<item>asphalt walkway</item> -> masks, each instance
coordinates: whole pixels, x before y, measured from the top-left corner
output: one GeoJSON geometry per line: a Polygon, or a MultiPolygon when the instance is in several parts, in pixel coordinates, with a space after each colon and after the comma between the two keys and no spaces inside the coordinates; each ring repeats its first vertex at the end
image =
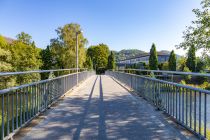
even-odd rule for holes
{"type": "Polygon", "coordinates": [[[170,124],[164,119],[164,115],[161,115],[160,111],[156,111],[154,107],[143,99],[132,95],[110,77],[104,75],[102,76],[93,76],[84,82],[77,88],[65,96],[64,100],[59,103],[55,108],[51,109],[44,119],[35,126],[20,139],[26,140],[32,139],[41,140],[89,140],[103,140],[110,139],[133,140],[139,140],[178,139],[192,139],[192,137],[188,137],[179,129],[170,124]]]}

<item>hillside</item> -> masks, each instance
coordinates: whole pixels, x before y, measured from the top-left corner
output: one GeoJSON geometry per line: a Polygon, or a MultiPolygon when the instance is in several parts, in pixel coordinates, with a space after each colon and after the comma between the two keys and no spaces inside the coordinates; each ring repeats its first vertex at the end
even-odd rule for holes
{"type": "Polygon", "coordinates": [[[115,53],[116,61],[123,60],[128,58],[133,57],[137,55],[145,53],[146,52],[136,49],[124,49],[118,52],[116,51],[112,51],[115,53]]]}
{"type": "MultiPolygon", "coordinates": [[[[141,50],[135,49],[124,49],[118,52],[116,51],[113,51],[115,55],[116,61],[117,63],[117,61],[126,59],[137,56],[141,54],[147,53],[149,53],[141,50]]],[[[170,54],[170,51],[164,50],[160,50],[162,51],[158,51],[158,54],[170,54]]],[[[176,54],[177,58],[180,58],[180,55],[176,54]]]]}

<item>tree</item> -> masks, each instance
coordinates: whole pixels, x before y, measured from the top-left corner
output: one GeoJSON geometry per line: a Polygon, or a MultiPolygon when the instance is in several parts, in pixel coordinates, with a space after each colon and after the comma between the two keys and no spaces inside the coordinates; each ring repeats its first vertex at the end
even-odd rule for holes
{"type": "Polygon", "coordinates": [[[111,52],[108,58],[108,63],[107,68],[110,69],[115,69],[115,57],[113,52],[111,50],[111,52]]]}
{"type": "MultiPolygon", "coordinates": [[[[41,56],[42,64],[41,69],[44,70],[48,70],[53,69],[53,59],[51,51],[48,45],[46,49],[41,50],[41,54],[40,52],[41,56]]],[[[49,78],[49,73],[41,73],[41,79],[45,79],[49,78]]]]}
{"type": "Polygon", "coordinates": [[[172,71],[176,71],[176,56],[173,50],[172,50],[170,54],[168,62],[169,70],[172,71]]]}
{"type": "MultiPolygon", "coordinates": [[[[53,42],[53,45],[56,45],[56,49],[60,49],[62,52],[61,61],[63,68],[71,68],[76,67],[76,36],[77,32],[81,32],[81,30],[82,30],[79,24],[72,23],[68,24],[67,24],[62,27],[59,27],[56,31],[58,35],[58,38],[53,40],[57,42],[54,44],[53,42]]],[[[80,33],[78,36],[78,40],[79,44],[78,48],[79,56],[79,67],[82,68],[86,60],[86,54],[84,46],[87,44],[87,39],[85,38],[84,37],[82,33],[80,33]]],[[[55,52],[56,54],[56,51],[55,52]]]]}
{"type": "Polygon", "coordinates": [[[84,65],[86,69],[87,68],[91,70],[92,68],[93,70],[93,63],[91,59],[91,57],[87,56],[86,56],[86,61],[84,65]]]}
{"type": "Polygon", "coordinates": [[[149,68],[152,70],[157,70],[158,68],[158,59],[157,55],[156,48],[155,44],[153,43],[151,48],[150,51],[149,64],[149,68]]]}
{"type": "Polygon", "coordinates": [[[93,67],[97,72],[100,69],[104,69],[106,68],[108,63],[109,49],[107,45],[103,44],[101,44],[94,46],[90,46],[87,50],[87,56],[89,56],[93,62],[93,67]]]}
{"type": "Polygon", "coordinates": [[[18,41],[19,41],[28,45],[30,45],[35,46],[35,44],[33,40],[32,42],[32,37],[28,34],[24,32],[22,32],[16,36],[18,41]],[[32,45],[32,44],[33,44],[34,45],[32,45]]]}
{"type": "MultiPolygon", "coordinates": [[[[7,50],[8,45],[6,41],[3,36],[0,36],[0,72],[8,72],[13,70],[13,67],[11,63],[12,61],[12,56],[10,50],[7,50]]],[[[15,85],[15,78],[11,77],[1,77],[0,80],[0,89],[2,89],[10,87],[15,85]]]]}
{"type": "Polygon", "coordinates": [[[43,63],[41,67],[42,70],[48,70],[53,68],[53,60],[51,51],[49,46],[47,46],[47,48],[42,50],[41,53],[42,63],[43,63]]]}
{"type": "Polygon", "coordinates": [[[185,66],[186,68],[186,58],[182,56],[178,59],[177,64],[177,68],[179,71],[183,71],[184,69],[185,66]]]}
{"type": "Polygon", "coordinates": [[[188,51],[187,60],[186,61],[186,65],[189,69],[190,71],[195,72],[196,70],[196,62],[195,47],[193,46],[191,46],[188,51]]]}
{"type": "MultiPolygon", "coordinates": [[[[19,41],[19,38],[10,45],[7,48],[10,50],[12,58],[11,64],[12,64],[14,72],[15,71],[22,71],[37,70],[41,67],[42,63],[40,53],[41,49],[37,48],[37,47],[27,43],[23,42],[23,40],[26,40],[23,35],[22,37],[19,41]]],[[[27,83],[41,79],[40,78],[40,76],[41,75],[33,73],[35,74],[25,75],[18,75],[17,78],[17,83],[22,84],[27,83]]],[[[25,37],[28,38],[29,35],[25,37]]]]}
{"type": "MultiPolygon", "coordinates": [[[[75,68],[76,66],[76,34],[77,32],[81,32],[81,29],[80,25],[73,23],[69,23],[71,24],[67,24],[62,27],[60,27],[57,29],[56,30],[58,37],[54,39],[51,39],[51,42],[49,47],[52,53],[53,61],[54,64],[53,64],[55,68],[75,68]]],[[[78,48],[79,58],[79,66],[80,68],[84,67],[85,62],[86,60],[86,56],[85,47],[84,47],[87,43],[87,39],[85,38],[84,37],[82,33],[80,33],[78,36],[78,40],[79,44],[78,48]]]]}
{"type": "Polygon", "coordinates": [[[197,64],[196,68],[196,72],[201,72],[205,70],[206,66],[205,60],[203,58],[199,58],[199,56],[196,60],[197,64]]]}
{"type": "Polygon", "coordinates": [[[187,27],[186,31],[183,32],[183,35],[184,41],[180,44],[176,47],[181,48],[187,49],[191,46],[195,46],[196,50],[201,49],[203,49],[203,53],[207,55],[210,51],[210,42],[209,38],[210,34],[210,10],[209,12],[210,6],[210,0],[202,0],[201,4],[202,8],[203,9],[193,9],[194,14],[195,14],[197,19],[194,21],[192,21],[192,25],[188,27],[187,27]]]}

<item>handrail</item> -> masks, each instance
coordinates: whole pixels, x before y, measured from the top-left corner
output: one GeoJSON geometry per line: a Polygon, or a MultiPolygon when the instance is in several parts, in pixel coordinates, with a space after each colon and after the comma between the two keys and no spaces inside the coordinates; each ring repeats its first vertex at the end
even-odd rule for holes
{"type": "Polygon", "coordinates": [[[173,82],[171,82],[167,81],[154,78],[150,77],[147,77],[139,75],[129,73],[121,72],[118,71],[118,73],[119,73],[135,76],[140,77],[146,79],[155,81],[163,83],[172,85],[180,87],[185,88],[192,90],[194,90],[200,92],[205,93],[210,95],[210,91],[208,90],[197,88],[190,86],[177,83],[173,82]]]}
{"type": "MultiPolygon", "coordinates": [[[[13,87],[0,90],[0,95],[3,94],[4,94],[11,91],[20,89],[21,88],[22,88],[35,85],[47,82],[62,78],[72,75],[75,75],[77,73],[72,73],[70,74],[64,75],[57,77],[49,79],[47,79],[35,82],[31,83],[18,86],[13,87]]],[[[83,72],[79,72],[78,74],[82,73],[83,72]]]]}
{"type": "MultiPolygon", "coordinates": [[[[48,70],[39,70],[27,71],[13,72],[0,72],[0,76],[4,76],[19,75],[24,74],[39,73],[44,73],[51,72],[62,71],[66,71],[75,70],[78,68],[73,68],[69,69],[62,69],[48,70]]],[[[85,68],[79,68],[79,70],[88,70],[85,68]]]]}
{"type": "Polygon", "coordinates": [[[165,71],[161,70],[152,70],[138,69],[120,69],[116,71],[124,71],[129,70],[133,71],[146,72],[162,73],[175,74],[186,75],[201,76],[210,77],[210,74],[203,73],[189,72],[174,71],[167,71],[163,70],[165,71]]]}
{"type": "Polygon", "coordinates": [[[158,109],[163,111],[169,115],[178,123],[183,126],[196,135],[201,139],[210,139],[209,132],[209,106],[208,101],[210,98],[210,91],[197,88],[172,82],[162,80],[135,74],[128,73],[124,72],[114,71],[106,71],[106,74],[113,77],[127,86],[145,99],[150,102],[158,109]]]}

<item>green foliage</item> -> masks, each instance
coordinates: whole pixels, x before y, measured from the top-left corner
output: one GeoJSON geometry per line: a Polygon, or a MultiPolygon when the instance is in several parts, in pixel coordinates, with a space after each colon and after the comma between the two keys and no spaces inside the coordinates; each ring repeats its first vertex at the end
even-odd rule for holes
{"type": "Polygon", "coordinates": [[[151,48],[150,51],[149,64],[149,68],[152,70],[157,70],[158,68],[158,59],[157,55],[156,48],[155,44],[153,43],[151,48]]]}
{"type": "MultiPolygon", "coordinates": [[[[12,61],[12,56],[10,50],[5,49],[9,46],[8,45],[5,39],[1,36],[0,37],[0,72],[6,72],[13,71],[13,67],[11,63],[12,61]]],[[[9,77],[1,77],[0,82],[0,89],[2,89],[16,85],[15,84],[15,78],[9,77]]]]}
{"type": "MultiPolygon", "coordinates": [[[[18,41],[17,41],[12,44],[11,44],[10,48],[12,56],[12,64],[14,68],[14,71],[22,71],[37,70],[41,67],[42,63],[40,56],[40,53],[41,49],[39,49],[31,45],[28,45],[22,42],[18,41]]],[[[17,83],[24,84],[22,83],[27,83],[31,82],[35,80],[35,81],[40,79],[40,78],[39,74],[31,74],[29,75],[21,75],[17,77],[17,83]]]]}
{"type": "Polygon", "coordinates": [[[47,46],[47,48],[42,50],[41,53],[42,63],[43,63],[41,67],[42,70],[49,70],[53,68],[53,59],[51,51],[49,46],[47,46]]]}
{"type": "Polygon", "coordinates": [[[186,63],[186,65],[189,69],[190,70],[193,72],[197,71],[196,70],[196,62],[195,47],[193,46],[192,45],[189,49],[187,58],[186,63]]]}
{"type": "Polygon", "coordinates": [[[160,63],[158,66],[159,70],[169,70],[169,63],[167,62],[163,62],[165,63],[160,63]]]}
{"type": "Polygon", "coordinates": [[[182,58],[181,56],[178,60],[177,67],[179,71],[183,71],[184,69],[185,66],[186,68],[186,58],[182,56],[182,58]]]}
{"type": "Polygon", "coordinates": [[[93,63],[91,59],[91,57],[87,56],[86,56],[86,61],[84,65],[86,69],[87,68],[91,70],[92,68],[93,70],[93,63]]]}
{"type": "Polygon", "coordinates": [[[197,61],[196,70],[196,72],[200,72],[204,71],[207,65],[204,59],[198,57],[196,61],[197,61]]]}
{"type": "Polygon", "coordinates": [[[176,56],[173,50],[172,51],[170,54],[168,62],[168,67],[170,71],[176,71],[176,56]]]}
{"type": "Polygon", "coordinates": [[[100,69],[104,69],[106,68],[108,63],[109,49],[107,45],[103,44],[101,44],[94,46],[90,46],[87,50],[87,56],[89,56],[93,62],[93,68],[97,71],[100,67],[100,69]]]}
{"type": "Polygon", "coordinates": [[[183,36],[184,40],[181,44],[179,44],[178,48],[182,48],[186,49],[190,47],[191,46],[195,46],[197,51],[197,49],[203,49],[203,53],[206,54],[210,52],[210,42],[209,38],[210,34],[210,10],[209,12],[210,6],[210,0],[202,0],[201,4],[202,8],[203,9],[193,9],[193,11],[196,16],[196,20],[194,21],[192,21],[192,25],[188,27],[187,27],[186,31],[183,32],[183,36]]]}
{"type": "MultiPolygon", "coordinates": [[[[53,59],[51,51],[48,45],[47,47],[48,48],[41,50],[40,56],[41,54],[42,63],[43,63],[41,67],[42,70],[48,70],[53,69],[53,59]]],[[[49,73],[41,73],[41,79],[48,79],[49,77],[49,73]]]]}
{"type": "MultiPolygon", "coordinates": [[[[54,39],[51,40],[50,48],[52,52],[52,55],[54,61],[55,59],[55,63],[54,66],[57,68],[72,68],[76,67],[76,34],[77,32],[81,32],[81,28],[80,25],[72,23],[68,24],[67,24],[62,27],[59,27],[56,31],[58,35],[58,38],[54,39]]],[[[86,54],[84,46],[87,44],[87,39],[85,38],[84,37],[82,33],[78,34],[78,44],[79,62],[79,66],[80,68],[84,67],[84,64],[86,60],[86,54]]]]}
{"type": "Polygon", "coordinates": [[[115,69],[115,57],[113,52],[111,50],[111,52],[108,58],[108,62],[107,69],[115,69]]]}
{"type": "Polygon", "coordinates": [[[17,41],[18,39],[19,41],[28,45],[32,45],[32,43],[34,47],[34,42],[32,42],[32,37],[28,34],[24,32],[22,32],[15,37],[17,37],[17,41]]]}
{"type": "MultiPolygon", "coordinates": [[[[13,43],[9,44],[4,40],[4,37],[0,36],[0,59],[1,57],[0,64],[0,71],[21,71],[38,70],[40,67],[42,63],[40,57],[40,53],[41,49],[37,48],[31,39],[31,36],[23,32],[22,33],[17,35],[17,40],[12,42],[13,43]]],[[[27,83],[41,79],[39,74],[31,74],[29,75],[20,75],[16,77],[5,77],[1,78],[2,83],[5,83],[2,85],[1,83],[0,87],[1,88],[7,88],[15,85],[27,83]]]]}
{"type": "MultiPolygon", "coordinates": [[[[183,76],[185,80],[186,81],[190,81],[192,77],[191,75],[185,75],[183,76]]],[[[191,72],[188,67],[184,67],[183,72],[191,72]]]]}

